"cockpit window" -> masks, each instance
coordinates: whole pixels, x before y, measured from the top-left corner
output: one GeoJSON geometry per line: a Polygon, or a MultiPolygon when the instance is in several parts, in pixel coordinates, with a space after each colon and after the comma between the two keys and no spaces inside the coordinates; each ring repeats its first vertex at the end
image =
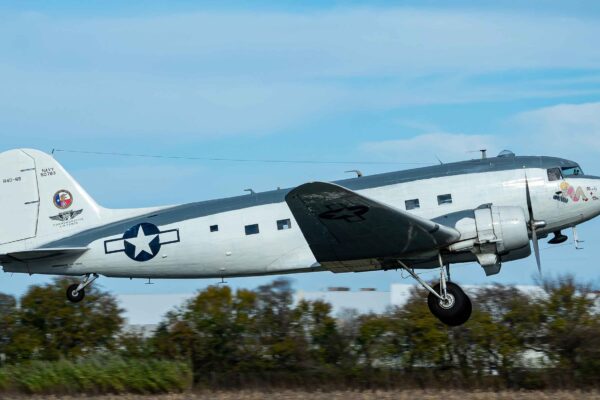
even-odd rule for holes
{"type": "Polygon", "coordinates": [[[564,177],[573,176],[584,175],[583,171],[582,170],[579,166],[575,166],[571,167],[563,167],[562,169],[562,173],[564,177]]]}
{"type": "Polygon", "coordinates": [[[555,181],[560,180],[562,179],[562,175],[561,170],[560,168],[550,168],[552,169],[548,169],[547,174],[548,172],[548,180],[551,181],[555,181]]]}

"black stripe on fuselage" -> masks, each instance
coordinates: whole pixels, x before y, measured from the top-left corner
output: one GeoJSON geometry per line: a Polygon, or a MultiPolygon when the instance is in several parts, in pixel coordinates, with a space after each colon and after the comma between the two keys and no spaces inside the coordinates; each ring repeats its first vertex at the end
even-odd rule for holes
{"type": "MultiPolygon", "coordinates": [[[[274,191],[270,191],[234,197],[197,202],[177,206],[128,219],[122,220],[87,230],[65,238],[45,244],[42,248],[70,247],[83,247],[98,239],[121,234],[133,225],[145,221],[150,222],[158,226],[162,226],[182,221],[251,207],[285,202],[285,195],[293,189],[280,189],[274,191]]],[[[466,161],[392,172],[336,181],[334,183],[352,190],[360,190],[422,180],[467,174],[492,172],[526,168],[538,168],[569,167],[578,165],[574,162],[560,158],[546,157],[519,156],[521,157],[499,157],[466,161]]]]}

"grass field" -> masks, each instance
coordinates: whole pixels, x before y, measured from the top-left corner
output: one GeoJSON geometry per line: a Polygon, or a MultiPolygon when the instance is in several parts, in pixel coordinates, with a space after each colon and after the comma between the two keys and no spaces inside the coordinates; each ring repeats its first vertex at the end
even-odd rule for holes
{"type": "MultiPolygon", "coordinates": [[[[445,391],[432,391],[404,391],[370,392],[346,392],[342,391],[332,392],[314,392],[282,391],[269,393],[259,392],[213,392],[149,396],[123,395],[110,396],[84,397],[90,400],[412,400],[432,400],[436,399],[453,400],[485,400],[489,399],[498,400],[568,400],[580,399],[600,400],[600,392],[580,392],[574,391],[552,392],[491,392],[445,391]]],[[[68,400],[82,399],[78,396],[39,396],[25,397],[21,396],[13,397],[7,396],[2,400],[53,400],[63,399],[68,400]]]]}

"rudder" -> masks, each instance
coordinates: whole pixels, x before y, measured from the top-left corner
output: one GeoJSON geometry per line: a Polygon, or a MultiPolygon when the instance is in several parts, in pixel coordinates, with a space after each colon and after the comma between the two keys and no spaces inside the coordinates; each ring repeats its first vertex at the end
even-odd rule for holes
{"type": "Polygon", "coordinates": [[[35,167],[35,161],[31,156],[20,150],[12,150],[0,154],[0,224],[0,245],[23,240],[35,237],[37,233],[37,225],[39,209],[39,199],[35,167]]]}
{"type": "Polygon", "coordinates": [[[18,149],[0,153],[0,222],[0,245],[36,238],[39,240],[50,239],[95,225],[99,222],[103,210],[65,170],[53,157],[40,151],[31,149],[18,149]]]}

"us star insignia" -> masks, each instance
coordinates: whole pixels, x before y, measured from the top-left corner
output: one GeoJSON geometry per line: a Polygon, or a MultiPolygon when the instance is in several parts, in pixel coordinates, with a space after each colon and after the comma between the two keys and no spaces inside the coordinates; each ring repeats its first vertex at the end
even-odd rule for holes
{"type": "Polygon", "coordinates": [[[162,231],[155,225],[150,223],[140,223],[130,228],[124,233],[122,238],[107,240],[104,243],[105,253],[110,254],[124,252],[131,260],[142,262],[148,261],[154,258],[159,252],[162,246],[174,243],[180,242],[179,229],[174,229],[162,231]]]}
{"type": "Polygon", "coordinates": [[[329,220],[344,220],[349,223],[363,221],[366,219],[362,216],[369,211],[369,207],[362,205],[347,206],[341,205],[337,206],[333,205],[326,206],[329,210],[320,214],[319,213],[319,218],[329,220]]]}

